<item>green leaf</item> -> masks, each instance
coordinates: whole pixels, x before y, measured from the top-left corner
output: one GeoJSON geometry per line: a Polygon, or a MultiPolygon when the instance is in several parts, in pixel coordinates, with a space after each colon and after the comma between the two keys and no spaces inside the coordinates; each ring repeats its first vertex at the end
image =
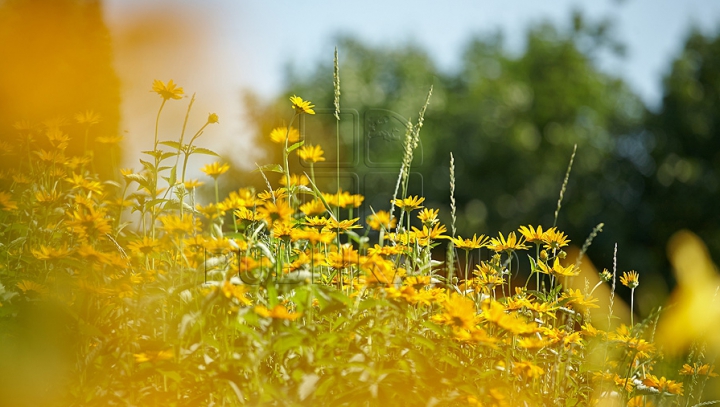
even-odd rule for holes
{"type": "Polygon", "coordinates": [[[289,146],[287,152],[289,153],[304,145],[304,141],[299,141],[299,142],[292,144],[294,145],[289,146]]]}
{"type": "Polygon", "coordinates": [[[157,199],[149,200],[146,204],[147,207],[151,207],[156,205],[160,203],[168,202],[168,200],[166,199],[159,198],[157,199]]]}
{"type": "Polygon", "coordinates": [[[359,303],[358,310],[360,311],[376,307],[388,307],[392,305],[389,301],[382,299],[371,298],[367,298],[359,303]]]}
{"type": "Polygon", "coordinates": [[[102,182],[107,185],[111,185],[117,187],[117,188],[121,188],[121,185],[119,183],[112,180],[106,180],[102,182]]]}
{"type": "Polygon", "coordinates": [[[127,180],[139,182],[139,183],[142,181],[146,181],[146,177],[143,175],[135,173],[132,173],[124,176],[127,180]]]}
{"type": "Polygon", "coordinates": [[[173,167],[172,167],[170,175],[168,182],[169,185],[171,186],[175,185],[177,178],[176,180],[176,175],[177,167],[175,166],[173,167]]]}
{"type": "Polygon", "coordinates": [[[283,169],[280,165],[276,164],[266,164],[268,165],[260,166],[255,170],[252,172],[259,171],[270,171],[280,173],[284,173],[283,169]]]}
{"type": "Polygon", "coordinates": [[[333,220],[337,221],[337,220],[332,210],[320,191],[307,173],[304,173],[306,177],[309,181],[311,185],[316,197],[320,199],[327,211],[330,216],[333,220]]]}
{"type": "Polygon", "coordinates": [[[158,143],[164,145],[177,149],[177,150],[181,150],[182,149],[182,145],[178,142],[174,141],[162,141],[158,143]]]}
{"type": "Polygon", "coordinates": [[[442,326],[436,324],[430,321],[425,321],[421,324],[425,327],[429,329],[435,333],[440,336],[444,336],[447,334],[446,333],[442,326]]]}
{"type": "Polygon", "coordinates": [[[161,161],[166,159],[170,157],[172,157],[178,155],[178,152],[167,152],[162,154],[160,159],[161,161]]]}
{"type": "Polygon", "coordinates": [[[203,148],[198,147],[193,149],[192,153],[195,153],[209,155],[220,157],[220,155],[213,151],[209,149],[203,148]]]}
{"type": "Polygon", "coordinates": [[[431,351],[435,351],[436,347],[436,343],[431,340],[420,335],[415,334],[411,334],[413,341],[414,342],[431,351]]]}
{"type": "Polygon", "coordinates": [[[155,168],[154,164],[151,163],[147,161],[140,159],[141,164],[149,171],[154,172],[155,168]]]}

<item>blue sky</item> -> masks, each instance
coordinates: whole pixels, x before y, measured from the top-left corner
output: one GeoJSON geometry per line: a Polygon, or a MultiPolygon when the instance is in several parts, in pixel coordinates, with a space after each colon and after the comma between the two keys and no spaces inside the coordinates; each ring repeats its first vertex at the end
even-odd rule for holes
{"type": "MultiPolygon", "coordinates": [[[[146,90],[153,79],[174,79],[188,90],[198,92],[198,107],[218,112],[223,125],[217,140],[237,140],[228,148],[241,148],[248,129],[242,122],[239,89],[250,89],[269,98],[283,87],[283,67],[290,61],[301,69],[311,67],[321,60],[331,61],[334,47],[333,39],[338,33],[349,34],[375,45],[399,45],[412,42],[426,49],[444,71],[456,68],[464,46],[472,35],[502,30],[511,49],[521,50],[526,30],[530,24],[548,20],[567,27],[572,10],[579,9],[590,19],[610,18],[615,24],[615,34],[627,47],[627,56],[621,59],[606,57],[599,61],[602,69],[624,78],[649,106],[656,106],[661,97],[661,79],[668,69],[671,58],[678,53],[691,27],[695,26],[707,33],[715,33],[720,25],[720,0],[600,0],[588,1],[568,0],[440,1],[416,0],[411,2],[366,0],[350,2],[326,1],[239,1],[235,0],[177,1],[105,0],[104,7],[106,19],[114,36],[121,39],[128,22],[159,15],[177,21],[180,29],[172,34],[177,43],[157,42],[138,53],[120,44],[116,64],[125,86],[123,98],[127,104],[134,103],[138,97],[147,98],[146,90]],[[140,80],[132,75],[152,76],[140,80]]],[[[124,106],[125,128],[131,136],[147,127],[148,117],[140,118],[139,107],[124,106]]]]}

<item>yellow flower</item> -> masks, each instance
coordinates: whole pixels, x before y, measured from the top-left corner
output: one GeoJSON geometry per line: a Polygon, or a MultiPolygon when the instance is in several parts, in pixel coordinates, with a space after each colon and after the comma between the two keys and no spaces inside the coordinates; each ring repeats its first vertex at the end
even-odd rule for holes
{"type": "Polygon", "coordinates": [[[196,179],[192,179],[184,182],[184,186],[187,190],[191,190],[203,185],[204,185],[204,182],[202,182],[196,179]]]}
{"type": "Polygon", "coordinates": [[[261,216],[267,223],[270,228],[275,221],[289,221],[293,215],[294,211],[286,201],[282,200],[278,200],[274,203],[270,201],[264,203],[264,205],[257,208],[257,215],[261,216]]]}
{"type": "Polygon", "coordinates": [[[508,314],[505,307],[497,301],[489,300],[482,303],[482,312],[481,316],[487,321],[496,324],[497,326],[514,334],[523,335],[536,332],[538,328],[534,322],[529,323],[519,317],[517,313],[508,314]]]}
{"type": "Polygon", "coordinates": [[[48,292],[48,288],[41,284],[28,280],[23,280],[16,285],[23,293],[27,293],[29,291],[34,291],[40,294],[44,294],[48,292]]]}
{"type": "Polygon", "coordinates": [[[307,216],[304,221],[303,224],[304,225],[312,227],[321,228],[327,227],[329,223],[329,219],[327,218],[315,216],[313,217],[307,216]]]}
{"type": "Polygon", "coordinates": [[[288,127],[277,127],[271,131],[270,135],[270,139],[275,143],[284,144],[287,137],[289,143],[295,143],[299,141],[300,137],[299,131],[292,126],[288,131],[288,127]]]}
{"type": "Polygon", "coordinates": [[[7,156],[11,155],[13,154],[15,149],[14,149],[13,145],[4,141],[0,141],[0,155],[7,156]]]}
{"type": "Polygon", "coordinates": [[[699,366],[695,362],[692,367],[688,364],[684,364],[682,368],[679,373],[681,375],[702,375],[710,377],[716,377],[719,375],[716,373],[714,373],[714,366],[709,365],[705,364],[699,366]]]}
{"type": "Polygon", "coordinates": [[[307,240],[313,245],[318,243],[329,244],[336,238],[336,234],[325,230],[323,231],[319,231],[316,229],[312,228],[305,230],[295,229],[291,237],[293,241],[303,240],[307,240]]]}
{"type": "Polygon", "coordinates": [[[437,218],[440,209],[425,208],[419,212],[417,216],[420,221],[425,225],[429,227],[440,221],[437,218]]]}
{"type": "Polygon", "coordinates": [[[55,248],[41,245],[39,249],[31,249],[31,253],[32,253],[34,257],[40,260],[52,260],[62,258],[67,256],[71,252],[66,245],[61,246],[63,247],[55,248]]]}
{"type": "Polygon", "coordinates": [[[207,122],[208,124],[212,124],[219,123],[219,119],[218,115],[214,113],[210,113],[208,117],[207,122]]]}
{"type": "Polygon", "coordinates": [[[415,196],[411,196],[404,199],[396,199],[390,202],[396,206],[408,212],[418,209],[423,208],[422,204],[426,198],[415,196]]]}
{"type": "Polygon", "coordinates": [[[537,336],[531,336],[524,338],[518,339],[517,343],[521,348],[535,350],[543,348],[552,345],[552,342],[542,338],[538,338],[537,336]]]}
{"type": "Polygon", "coordinates": [[[624,272],[622,276],[620,278],[620,282],[627,287],[633,289],[639,286],[639,276],[637,272],[633,270],[633,271],[628,272],[624,272]]]}
{"type": "Polygon", "coordinates": [[[325,260],[327,265],[335,269],[342,269],[347,268],[360,262],[360,257],[357,251],[349,245],[344,245],[335,251],[330,252],[325,260]]]}
{"type": "Polygon", "coordinates": [[[347,208],[351,206],[355,208],[359,208],[364,200],[364,196],[357,194],[351,194],[344,192],[340,199],[340,206],[343,208],[347,208]]]}
{"type": "Polygon", "coordinates": [[[168,348],[170,349],[159,351],[148,351],[136,354],[133,354],[136,363],[151,362],[155,362],[172,359],[174,356],[174,352],[172,348],[168,348]]]}
{"type": "Polygon", "coordinates": [[[128,245],[128,249],[135,253],[147,255],[159,251],[160,243],[156,240],[151,237],[145,236],[142,239],[130,242],[128,245]]]}
{"type": "Polygon", "coordinates": [[[103,144],[119,144],[123,139],[123,137],[119,135],[115,135],[117,136],[101,136],[96,138],[96,142],[103,144]]]}
{"type": "MultiPolygon", "coordinates": [[[[303,174],[300,175],[296,174],[291,174],[290,177],[290,185],[298,185],[305,186],[309,185],[309,179],[303,174]]],[[[280,184],[284,186],[287,186],[287,177],[283,174],[280,179],[280,184]]]]}
{"type": "Polygon", "coordinates": [[[397,221],[396,217],[391,219],[390,213],[386,211],[381,210],[374,213],[367,217],[366,221],[369,227],[374,230],[378,231],[382,229],[389,230],[395,227],[397,221]]]}
{"type": "Polygon", "coordinates": [[[564,276],[576,276],[580,273],[580,269],[575,267],[574,264],[564,267],[560,264],[559,260],[556,256],[552,267],[548,266],[545,262],[540,261],[538,264],[540,271],[546,274],[564,276]]]}
{"type": "Polygon", "coordinates": [[[469,250],[478,249],[486,245],[487,241],[490,240],[486,236],[481,234],[479,237],[474,234],[472,239],[464,239],[460,236],[450,239],[457,249],[469,250]]]}
{"type": "Polygon", "coordinates": [[[59,129],[57,128],[53,128],[46,131],[46,135],[48,139],[52,146],[61,150],[67,147],[70,137],[59,129]]]}
{"type": "Polygon", "coordinates": [[[254,310],[257,314],[263,317],[277,319],[294,320],[300,317],[302,315],[299,313],[290,313],[284,305],[278,304],[271,310],[269,310],[265,307],[261,305],[255,306],[254,310]]]}
{"type": "Polygon", "coordinates": [[[357,222],[360,218],[356,218],[347,220],[337,221],[333,219],[329,219],[326,228],[333,231],[340,233],[352,229],[357,229],[362,227],[353,223],[357,222]]]}
{"type": "Polygon", "coordinates": [[[96,249],[92,246],[88,244],[83,244],[77,249],[77,253],[83,258],[88,261],[99,264],[103,264],[108,265],[111,261],[110,256],[106,253],[101,252],[96,249]]]}
{"type": "Polygon", "coordinates": [[[683,395],[683,384],[676,382],[672,380],[669,380],[664,377],[659,378],[656,376],[649,374],[641,381],[646,386],[654,388],[661,392],[667,392],[673,394],[679,395],[683,395]]]}
{"type": "Polygon", "coordinates": [[[290,100],[295,111],[300,114],[305,113],[314,115],[315,113],[313,109],[314,105],[312,105],[310,101],[303,101],[302,97],[295,96],[291,96],[290,100]]]}
{"type": "Polygon", "coordinates": [[[11,200],[12,196],[8,193],[3,191],[0,191],[0,209],[4,211],[12,211],[18,209],[17,202],[11,200]]]}
{"type": "Polygon", "coordinates": [[[419,244],[424,245],[428,245],[433,240],[451,238],[443,233],[448,231],[445,226],[440,224],[436,224],[431,228],[426,227],[428,226],[423,226],[421,231],[416,228],[412,226],[412,228],[416,238],[419,244]]]}
{"type": "Polygon", "coordinates": [[[282,199],[287,197],[287,188],[280,188],[272,191],[264,191],[258,194],[257,196],[260,200],[265,201],[273,200],[282,199]]]}
{"type": "Polygon", "coordinates": [[[253,222],[263,219],[262,215],[244,207],[242,207],[234,211],[234,215],[238,222],[242,221],[246,221],[253,222]]]}
{"type": "Polygon", "coordinates": [[[184,212],[182,218],[176,215],[163,215],[158,217],[158,220],[161,224],[160,228],[169,234],[192,234],[199,231],[201,224],[200,220],[195,218],[190,214],[184,212]]]}
{"type": "Polygon", "coordinates": [[[581,307],[592,308],[599,308],[599,306],[595,303],[599,300],[589,295],[586,297],[579,289],[575,290],[570,288],[562,295],[561,299],[569,299],[568,304],[573,304],[577,305],[581,307]]]}
{"type": "Polygon", "coordinates": [[[182,87],[176,87],[176,84],[174,84],[172,79],[168,81],[167,86],[162,81],[158,80],[154,80],[152,90],[160,95],[165,100],[174,99],[178,100],[182,98],[184,91],[182,87]]]}
{"type": "Polygon", "coordinates": [[[471,329],[475,327],[477,319],[477,314],[475,305],[473,301],[466,297],[453,292],[448,300],[442,304],[444,312],[439,315],[432,316],[433,321],[446,325],[466,329],[471,329]]]}
{"type": "Polygon", "coordinates": [[[305,203],[299,206],[300,211],[302,211],[306,216],[314,215],[318,215],[324,213],[326,209],[322,202],[318,199],[313,199],[313,200],[305,203]]]}
{"type": "Polygon", "coordinates": [[[241,305],[251,305],[252,301],[245,295],[248,291],[245,285],[235,285],[226,279],[223,284],[221,289],[226,298],[232,299],[233,298],[237,300],[241,305]]]}
{"type": "MultiPolygon", "coordinates": [[[[30,184],[32,181],[29,177],[24,174],[20,173],[12,174],[12,178],[15,183],[23,185],[28,184],[30,184]]],[[[8,209],[3,209],[6,210],[10,210],[8,209]]]]}
{"type": "Polygon", "coordinates": [[[553,230],[555,228],[552,228],[545,232],[542,231],[542,226],[538,226],[537,229],[530,225],[528,226],[521,226],[518,230],[523,236],[527,242],[532,243],[539,243],[543,240],[544,236],[549,230],[553,230]]]}
{"type": "Polygon", "coordinates": [[[91,110],[86,110],[85,112],[76,114],[75,117],[77,123],[82,124],[93,125],[99,123],[101,119],[100,115],[91,110]]]}
{"type": "Polygon", "coordinates": [[[570,241],[564,233],[557,231],[554,227],[544,232],[542,240],[545,244],[544,247],[548,249],[558,249],[568,245],[570,241]]]}
{"type": "Polygon", "coordinates": [[[373,256],[378,255],[387,256],[391,255],[404,254],[410,250],[405,246],[400,245],[388,246],[390,245],[381,247],[376,243],[373,247],[368,249],[368,255],[373,256]]]}
{"type": "Polygon", "coordinates": [[[88,179],[78,174],[73,174],[73,176],[65,179],[68,182],[73,185],[73,189],[77,188],[81,188],[99,195],[103,195],[103,187],[100,182],[88,179]]]}
{"type": "Polygon", "coordinates": [[[323,156],[324,152],[319,145],[304,145],[298,149],[298,156],[305,161],[313,163],[324,161],[326,160],[323,156]]]}
{"type": "Polygon", "coordinates": [[[56,128],[58,128],[66,126],[70,124],[70,123],[65,116],[60,115],[49,119],[42,122],[45,127],[49,129],[56,128]]]}
{"type": "Polygon", "coordinates": [[[103,210],[96,210],[90,206],[87,210],[77,209],[67,215],[71,218],[67,223],[70,228],[82,238],[91,237],[98,237],[110,233],[112,229],[108,218],[106,218],[103,210]]]}
{"type": "Polygon", "coordinates": [[[487,246],[487,247],[496,252],[511,252],[517,250],[523,250],[528,249],[528,246],[524,245],[524,238],[517,239],[515,232],[510,232],[506,240],[501,232],[499,238],[492,238],[487,246]]]}
{"type": "Polygon", "coordinates": [[[27,131],[35,129],[37,125],[27,120],[20,120],[22,121],[18,121],[13,124],[13,128],[20,131],[27,131]]]}
{"type": "Polygon", "coordinates": [[[200,169],[207,175],[215,179],[220,175],[224,174],[230,169],[229,164],[225,163],[226,164],[221,164],[216,162],[206,165],[200,169]]]}
{"type": "Polygon", "coordinates": [[[199,205],[201,204],[196,204],[196,210],[208,219],[212,220],[225,215],[225,211],[221,209],[222,204],[219,206],[214,203],[210,203],[205,206],[199,205]]]}
{"type": "Polygon", "coordinates": [[[289,240],[293,234],[294,226],[292,222],[286,221],[279,221],[275,222],[272,228],[272,235],[276,238],[285,240],[289,240]]]}
{"type": "Polygon", "coordinates": [[[513,366],[512,370],[514,374],[519,376],[521,375],[527,379],[531,379],[539,377],[543,375],[544,373],[543,369],[529,361],[525,362],[521,361],[519,362],[513,362],[513,366]]]}

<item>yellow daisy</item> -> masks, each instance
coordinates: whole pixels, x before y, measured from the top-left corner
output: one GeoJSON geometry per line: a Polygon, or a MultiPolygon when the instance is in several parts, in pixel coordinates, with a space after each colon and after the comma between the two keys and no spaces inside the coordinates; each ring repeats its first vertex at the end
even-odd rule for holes
{"type": "Polygon", "coordinates": [[[171,78],[168,82],[166,86],[164,82],[158,80],[154,80],[153,85],[151,90],[159,94],[165,100],[173,99],[180,100],[184,94],[184,91],[182,87],[177,87],[171,78]]]}
{"type": "Polygon", "coordinates": [[[315,113],[313,109],[314,105],[312,105],[310,101],[304,101],[301,97],[295,96],[291,96],[290,100],[295,111],[300,114],[305,113],[314,115],[315,113]]]}

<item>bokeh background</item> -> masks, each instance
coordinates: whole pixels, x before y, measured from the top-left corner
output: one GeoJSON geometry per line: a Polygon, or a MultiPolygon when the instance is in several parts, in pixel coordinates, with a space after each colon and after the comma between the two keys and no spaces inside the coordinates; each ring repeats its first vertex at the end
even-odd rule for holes
{"type": "MultiPolygon", "coordinates": [[[[332,61],[334,47],[339,48],[343,111],[356,121],[342,155],[355,148],[358,160],[344,170],[358,176],[349,186],[373,199],[390,193],[379,180],[368,189],[363,181],[382,173],[393,174],[399,160],[391,148],[372,146],[369,139],[397,147],[398,137],[381,137],[371,132],[371,109],[393,112],[382,134],[396,134],[404,119],[414,119],[431,85],[435,87],[422,133],[422,149],[414,176],[430,207],[441,207],[441,218],[449,224],[449,154],[454,153],[457,177],[458,231],[461,235],[506,233],[526,224],[551,226],[560,188],[574,144],[579,146],[558,224],[578,246],[600,221],[606,225],[587,253],[597,268],[612,267],[614,244],[618,244],[618,269],[639,271],[641,279],[637,302],[641,316],[663,302],[676,283],[665,251],[668,238],[679,229],[689,229],[703,238],[716,262],[720,255],[720,109],[720,2],[631,0],[621,1],[459,1],[448,4],[426,1],[312,2],[2,0],[0,12],[0,138],[7,146],[13,143],[17,121],[38,122],[93,109],[104,118],[92,136],[124,136],[119,148],[123,166],[138,169],[139,150],[150,150],[159,98],[149,92],[153,79],[173,80],[197,98],[187,126],[199,129],[211,111],[219,115],[221,125],[208,130],[199,143],[220,152],[234,168],[224,187],[227,191],[248,184],[262,185],[253,167],[279,160],[266,134],[289,117],[287,97],[295,93],[313,101],[320,110],[332,107],[332,61]]],[[[166,106],[161,123],[161,140],[178,139],[188,99],[166,106]]],[[[110,150],[97,147],[98,169],[113,177],[119,166],[102,157],[110,150]]],[[[322,114],[305,126],[307,139],[323,140],[322,114]]],[[[327,144],[328,157],[335,145],[327,144]]]]}

